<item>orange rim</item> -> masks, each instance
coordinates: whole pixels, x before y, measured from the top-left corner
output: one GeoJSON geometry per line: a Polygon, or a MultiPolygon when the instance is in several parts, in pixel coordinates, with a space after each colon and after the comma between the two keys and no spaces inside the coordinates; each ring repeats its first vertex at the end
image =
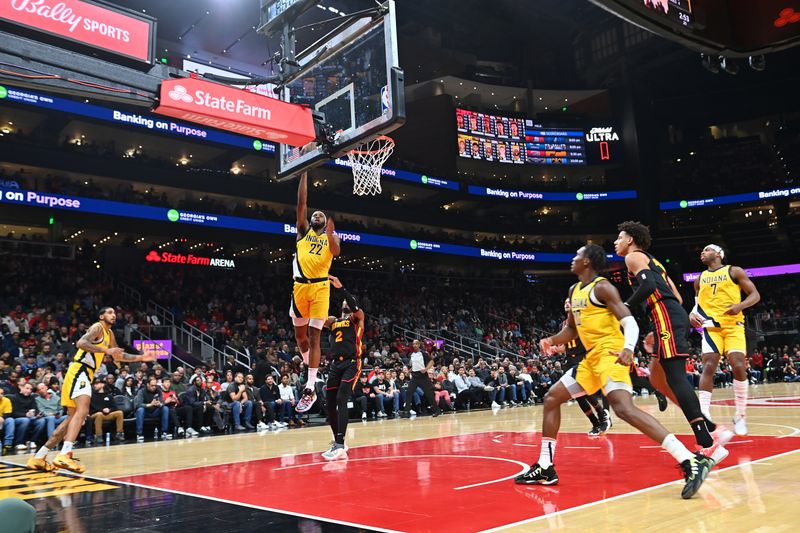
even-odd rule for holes
{"type": "Polygon", "coordinates": [[[355,155],[367,155],[378,154],[386,151],[394,147],[394,143],[393,139],[387,136],[382,135],[377,137],[369,142],[378,141],[387,141],[389,144],[379,149],[373,150],[352,150],[348,152],[348,154],[355,155]]]}

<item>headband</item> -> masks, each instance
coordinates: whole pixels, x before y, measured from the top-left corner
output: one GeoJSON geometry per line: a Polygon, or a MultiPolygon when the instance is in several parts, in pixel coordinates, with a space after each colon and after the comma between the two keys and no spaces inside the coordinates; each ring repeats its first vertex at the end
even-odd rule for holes
{"type": "Polygon", "coordinates": [[[705,247],[713,250],[719,254],[721,259],[724,259],[725,255],[724,250],[719,246],[714,244],[710,244],[705,247]]]}

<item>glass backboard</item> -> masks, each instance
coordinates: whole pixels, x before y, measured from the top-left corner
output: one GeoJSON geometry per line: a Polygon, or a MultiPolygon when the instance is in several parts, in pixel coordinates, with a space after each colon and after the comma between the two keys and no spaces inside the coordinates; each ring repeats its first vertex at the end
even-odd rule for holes
{"type": "Polygon", "coordinates": [[[335,135],[335,139],[329,146],[314,141],[303,148],[279,144],[277,158],[277,176],[279,180],[292,178],[298,173],[341,155],[374,137],[389,132],[403,124],[405,117],[403,74],[398,62],[394,2],[389,0],[387,13],[375,18],[362,18],[344,24],[296,56],[301,68],[285,86],[280,95],[284,101],[306,105],[324,116],[324,121],[335,135]]]}

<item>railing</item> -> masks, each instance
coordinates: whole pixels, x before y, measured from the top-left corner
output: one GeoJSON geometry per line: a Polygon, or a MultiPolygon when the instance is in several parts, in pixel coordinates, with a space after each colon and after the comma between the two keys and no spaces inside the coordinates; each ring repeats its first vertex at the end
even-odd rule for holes
{"type": "MultiPolygon", "coordinates": [[[[160,364],[167,367],[168,372],[171,374],[174,366],[183,366],[188,370],[192,372],[186,372],[191,375],[195,367],[190,363],[182,359],[178,356],[172,353],[171,357],[164,364],[162,360],[156,361],[160,364]],[[173,361],[178,361],[181,365],[175,365],[173,361]]],[[[126,336],[130,335],[130,341],[137,340],[157,340],[159,339],[154,339],[143,331],[139,329],[130,328],[130,332],[126,327],[126,336]]],[[[157,326],[158,330],[168,329],[173,330],[175,326],[157,326]]]]}
{"type": "Polygon", "coordinates": [[[525,358],[519,354],[509,350],[488,344],[474,338],[454,333],[447,330],[440,330],[441,337],[452,344],[456,344],[462,346],[470,346],[477,351],[478,356],[490,361],[507,357],[513,361],[520,361],[525,358]]]}
{"type": "MultiPolygon", "coordinates": [[[[411,330],[397,325],[393,325],[393,335],[400,336],[407,341],[420,340],[439,341],[448,342],[447,340],[438,335],[433,330],[411,330]]],[[[480,356],[477,350],[473,347],[451,342],[449,342],[448,347],[458,352],[474,361],[480,356]]]]}
{"type": "MultiPolygon", "coordinates": [[[[551,336],[555,334],[534,326],[526,326],[526,328],[541,338],[551,336]]],[[[509,323],[514,323],[519,325],[522,330],[522,322],[519,320],[506,317],[493,313],[489,313],[488,316],[500,319],[509,323]]]]}
{"type": "Polygon", "coordinates": [[[480,357],[490,362],[506,356],[513,361],[519,361],[524,358],[518,354],[505,349],[489,345],[478,340],[453,333],[446,330],[411,330],[398,325],[393,325],[393,335],[399,335],[406,340],[418,340],[443,341],[450,348],[469,358],[475,364],[480,357]]]}
{"type": "Polygon", "coordinates": [[[36,241],[32,241],[12,239],[0,239],[0,255],[9,254],[43,258],[52,258],[70,260],[75,259],[75,247],[71,245],[36,241]]]}
{"type": "MultiPolygon", "coordinates": [[[[157,328],[161,327],[168,328],[171,340],[184,348],[191,354],[206,362],[214,360],[220,369],[223,366],[228,355],[233,355],[237,363],[251,368],[251,359],[249,355],[233,348],[224,343],[217,342],[214,337],[185,322],[177,323],[174,314],[168,309],[152,300],[147,300],[144,305],[152,327],[157,328]]],[[[124,296],[142,306],[143,297],[139,291],[124,282],[116,281],[118,287],[122,292],[124,296]]]]}
{"type": "Polygon", "coordinates": [[[800,317],[795,316],[781,317],[778,318],[770,317],[767,313],[762,313],[748,318],[748,325],[752,325],[753,329],[757,330],[766,336],[773,335],[797,335],[800,331],[800,317]]]}

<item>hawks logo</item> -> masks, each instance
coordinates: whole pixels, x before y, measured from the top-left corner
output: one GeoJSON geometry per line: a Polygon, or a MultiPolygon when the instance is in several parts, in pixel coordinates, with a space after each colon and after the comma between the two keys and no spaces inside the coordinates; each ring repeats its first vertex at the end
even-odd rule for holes
{"type": "Polygon", "coordinates": [[[660,337],[662,341],[666,342],[670,340],[671,336],[671,333],[668,331],[664,331],[660,333],[660,337]]]}

